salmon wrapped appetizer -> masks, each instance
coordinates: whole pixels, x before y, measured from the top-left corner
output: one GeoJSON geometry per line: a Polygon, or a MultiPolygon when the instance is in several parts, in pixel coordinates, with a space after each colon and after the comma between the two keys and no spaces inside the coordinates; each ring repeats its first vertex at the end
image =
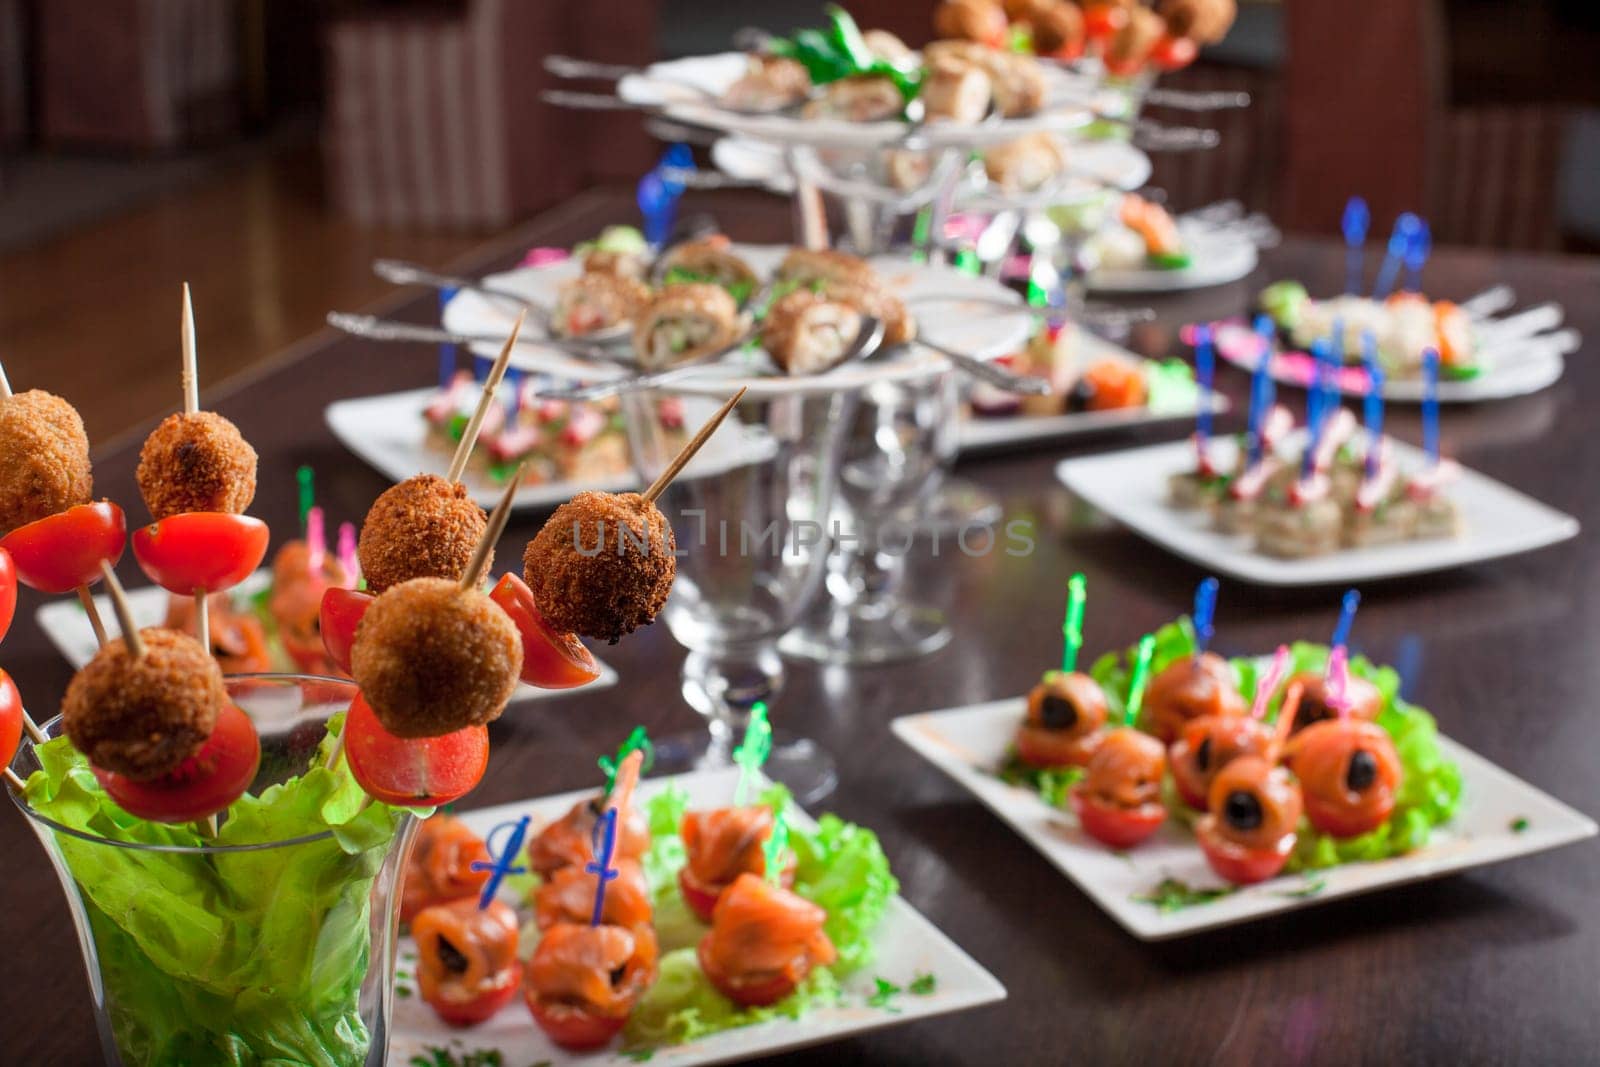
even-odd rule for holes
{"type": "Polygon", "coordinates": [[[823,929],[827,917],[823,909],[788,890],[749,872],[738,877],[717,902],[710,930],[698,945],[698,957],[703,971],[716,988],[735,1003],[746,1007],[770,1005],[789,995],[817,966],[827,966],[836,959],[836,950],[823,929]]]}
{"type": "Polygon", "coordinates": [[[401,920],[409,924],[423,909],[439,904],[466,898],[475,900],[490,876],[491,857],[485,842],[461,820],[447,814],[438,814],[422,822],[404,873],[401,920]],[[473,870],[474,863],[486,864],[484,869],[473,870]]]}
{"type": "Polygon", "coordinates": [[[593,840],[596,825],[608,807],[616,807],[618,811],[614,859],[640,861],[649,849],[651,840],[647,817],[631,802],[644,761],[643,753],[635,751],[626,757],[618,771],[609,796],[603,792],[576,804],[560,819],[546,827],[529,843],[528,854],[529,867],[535,873],[547,877],[564,867],[575,866],[581,869],[594,859],[593,840]]]}
{"type": "Polygon", "coordinates": [[[1029,692],[1025,720],[1019,727],[1015,741],[1018,757],[1025,763],[1037,768],[1055,768],[1085,765],[1104,736],[1108,710],[1104,692],[1092,678],[1080,672],[1051,671],[1029,692]]]}
{"type": "Polygon", "coordinates": [[[716,284],[697,282],[669,285],[648,304],[636,321],[633,335],[636,357],[643,368],[656,369],[701,358],[731,345],[738,339],[743,325],[734,299],[726,289],[716,284]]]}
{"type": "Polygon", "coordinates": [[[1196,838],[1215,873],[1235,884],[1253,884],[1273,877],[1281,871],[1293,849],[1302,809],[1301,786],[1283,767],[1274,766],[1271,760],[1252,756],[1231,761],[1214,779],[1208,799],[1209,812],[1196,825],[1196,838]]]}
{"type": "Polygon", "coordinates": [[[298,539],[285,543],[274,558],[272,588],[268,610],[276,624],[278,637],[297,669],[310,673],[337,675],[342,674],[329,658],[322,640],[320,616],[323,594],[330,588],[354,588],[359,576],[348,574],[334,553],[323,551],[320,565],[313,572],[311,550],[307,541],[298,539]]]}
{"type": "Polygon", "coordinates": [[[521,985],[524,968],[518,956],[519,928],[514,910],[498,899],[481,909],[476,898],[464,898],[424,908],[412,921],[412,934],[417,946],[417,977],[419,994],[447,1024],[467,1027],[488,1020],[513,1000],[521,985]]]}
{"type": "MultiPolygon", "coordinates": [[[[275,669],[263,626],[255,616],[236,611],[229,593],[213,593],[207,599],[211,653],[225,674],[243,674],[269,672],[275,669]]],[[[171,596],[162,628],[179,631],[192,636],[196,636],[195,604],[192,597],[171,596]]]]}
{"type": "MultiPolygon", "coordinates": [[[[762,805],[687,813],[679,830],[687,851],[687,861],[679,873],[679,884],[687,904],[702,921],[711,921],[717,901],[726,889],[745,873],[765,877],[767,870],[765,847],[774,832],[775,818],[771,809],[762,805]]],[[[793,853],[785,853],[786,861],[780,876],[784,885],[792,885],[795,863],[793,853]]]]}
{"type": "Polygon", "coordinates": [[[1265,757],[1274,737],[1272,727],[1251,716],[1243,715],[1204,716],[1186,723],[1182,734],[1169,751],[1169,763],[1176,788],[1182,798],[1192,809],[1206,811],[1210,787],[1218,773],[1233,760],[1249,756],[1265,757]]]}
{"type": "Polygon", "coordinates": [[[637,1000],[656,979],[659,949],[652,929],[647,926],[630,929],[617,926],[562,923],[546,929],[528,965],[525,998],[536,1022],[556,1045],[572,1051],[593,1050],[607,1045],[625,1024],[637,1000]]]}
{"type": "MultiPolygon", "coordinates": [[[[543,931],[560,923],[588,923],[592,918],[599,877],[582,866],[568,866],[557,870],[547,877],[534,894],[536,924],[543,931]]],[[[651,925],[654,916],[651,893],[640,864],[632,860],[619,860],[616,865],[617,877],[607,883],[603,902],[602,919],[603,924],[631,928],[651,925]]]]}
{"type": "Polygon", "coordinates": [[[1073,787],[1070,798],[1084,832],[1113,848],[1131,848],[1156,832],[1165,820],[1167,812],[1161,800],[1161,785],[1166,769],[1165,749],[1156,738],[1130,727],[1120,727],[1107,733],[1088,761],[1083,780],[1073,787]]]}
{"type": "Polygon", "coordinates": [[[588,271],[560,286],[551,318],[552,329],[559,335],[575,338],[629,325],[651,298],[651,291],[642,281],[619,273],[588,271]]]}
{"type": "Polygon", "coordinates": [[[1368,722],[1374,721],[1383,709],[1384,699],[1381,691],[1371,682],[1352,673],[1344,682],[1345,711],[1342,716],[1339,709],[1330,704],[1326,676],[1320,672],[1302,672],[1291,679],[1290,684],[1300,684],[1303,694],[1294,726],[1295,731],[1302,731],[1318,723],[1346,717],[1368,722]]]}
{"type": "Polygon", "coordinates": [[[862,328],[863,317],[860,311],[851,305],[801,288],[788,294],[775,303],[768,312],[763,323],[762,345],[774,361],[785,373],[802,375],[822,373],[837,364],[854,343],[862,328]]]}
{"type": "Polygon", "coordinates": [[[1246,713],[1247,705],[1237,686],[1232,669],[1226,660],[1211,651],[1196,657],[1190,656],[1174,661],[1151,680],[1143,706],[1152,731],[1164,745],[1173,744],[1190,721],[1207,716],[1236,716],[1246,713]]]}
{"type": "Polygon", "coordinates": [[[1354,717],[1342,719],[1324,719],[1298,732],[1287,747],[1284,760],[1299,780],[1306,814],[1313,827],[1336,838],[1348,838],[1371,832],[1389,821],[1405,774],[1390,734],[1375,723],[1354,717]]]}

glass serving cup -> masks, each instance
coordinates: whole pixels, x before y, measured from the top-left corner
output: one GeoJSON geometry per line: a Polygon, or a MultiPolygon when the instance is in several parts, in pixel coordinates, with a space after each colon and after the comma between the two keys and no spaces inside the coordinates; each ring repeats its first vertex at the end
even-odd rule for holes
{"type": "MultiPolygon", "coordinates": [[[[815,601],[822,586],[841,435],[856,397],[850,392],[772,388],[753,387],[703,448],[655,502],[673,527],[678,553],[676,580],[662,616],[674,638],[690,650],[681,672],[683,698],[708,721],[709,732],[656,739],[657,768],[667,770],[727,766],[734,743],[756,705],[767,705],[776,724],[786,721],[776,704],[785,679],[775,643],[815,601]]],[[[624,398],[634,461],[644,482],[653,482],[677,454],[685,440],[739,384],[696,384],[673,390],[633,394],[624,398]]],[[[817,744],[780,730],[764,773],[789,787],[803,803],[825,796],[837,782],[833,758],[817,744]]]]}
{"type": "MultiPolygon", "coordinates": [[[[391,833],[318,832],[285,840],[246,840],[203,847],[132,842],[63,825],[34,810],[23,796],[12,794],[54,865],[71,910],[86,965],[105,1062],[115,1067],[303,1061],[333,1067],[380,1067],[387,1057],[401,877],[417,822],[397,808],[391,833]]],[[[255,796],[312,768],[329,716],[347,709],[357,690],[352,682],[318,677],[264,674],[227,677],[229,697],[253,719],[262,743],[262,764],[251,790],[255,796]]],[[[25,742],[10,766],[24,780],[42,766],[33,745],[25,742]]],[[[43,727],[51,739],[60,735],[60,718],[43,727]]],[[[101,822],[105,835],[119,831],[101,822]]]]}

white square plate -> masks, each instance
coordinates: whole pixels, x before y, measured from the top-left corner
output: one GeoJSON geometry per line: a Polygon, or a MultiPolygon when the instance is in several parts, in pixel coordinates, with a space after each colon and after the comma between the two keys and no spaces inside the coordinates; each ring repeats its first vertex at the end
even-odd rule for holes
{"type": "Polygon", "coordinates": [[[1430,845],[1416,852],[1378,862],[1349,864],[1304,876],[1291,875],[1243,888],[1215,900],[1163,913],[1154,904],[1134,900],[1170,876],[1197,888],[1223,885],[1209,868],[1189,830],[1171,820],[1151,839],[1129,851],[1113,851],[1083,835],[1071,813],[1051,808],[1031,789],[1007,784],[995,776],[1025,709],[1023,698],[897,718],[890,727],[903,742],[972,793],[1135,937],[1152,942],[1304,908],[1325,901],[1431,878],[1573,843],[1596,834],[1595,822],[1447,738],[1438,739],[1444,756],[1461,766],[1464,800],[1454,820],[1436,830],[1430,845]]]}
{"type": "MultiPolygon", "coordinates": [[[[37,610],[36,619],[39,626],[67,661],[76,669],[87,663],[97,652],[98,644],[88,618],[79,602],[74,598],[53,600],[37,610]]],[[[135,621],[141,628],[160,626],[166,615],[169,594],[157,586],[148,586],[128,590],[128,599],[135,621]]],[[[617,684],[617,675],[611,667],[597,660],[601,676],[581,690],[546,690],[520,684],[512,700],[549,699],[575,692],[606,688],[617,684]]],[[[263,569],[250,576],[233,591],[236,597],[247,598],[267,587],[271,580],[271,571],[263,569]]],[[[114,611],[107,596],[95,596],[97,609],[110,628],[114,626],[114,611]]]]}
{"type": "MultiPolygon", "coordinates": [[[[859,1033],[1004,1000],[1005,990],[996,979],[899,896],[893,897],[875,934],[876,959],[842,983],[845,997],[838,1006],[816,1009],[797,1020],[780,1020],[723,1032],[685,1044],[655,1048],[648,1061],[682,1067],[738,1061],[839,1039],[859,1033]],[[935,976],[935,989],[928,995],[901,994],[893,999],[892,1010],[867,1005],[879,975],[904,988],[923,973],[935,976]]],[[[499,1050],[507,1067],[534,1064],[626,1065],[640,1060],[614,1050],[582,1054],[567,1053],[549,1044],[519,997],[485,1024],[464,1031],[443,1025],[427,1005],[414,995],[395,1002],[389,1063],[401,1067],[433,1046],[499,1050]]],[[[565,814],[575,803],[594,794],[592,789],[459,814],[481,836],[497,825],[531,813],[534,829],[565,814]]],[[[692,808],[726,806],[738,774],[731,769],[646,780],[640,789],[644,801],[671,782],[687,790],[692,808]]],[[[399,955],[403,962],[415,958],[414,944],[404,938],[399,955]]],[[[796,809],[794,823],[811,830],[816,824],[796,809]]]]}
{"type": "MultiPolygon", "coordinates": [[[[1450,491],[1460,510],[1464,530],[1457,538],[1420,540],[1348,549],[1306,559],[1279,559],[1256,551],[1252,536],[1218,532],[1205,511],[1181,511],[1167,505],[1168,477],[1193,467],[1193,442],[1182,441],[1062,461],[1056,476],[1077,496],[1147,539],[1192,562],[1237,579],[1268,586],[1304,586],[1353,583],[1437,571],[1531,551],[1573,538],[1580,531],[1577,520],[1479,473],[1464,468],[1450,491]]],[[[1394,440],[1395,457],[1402,470],[1419,470],[1426,462],[1419,449],[1394,440]]],[[[1238,450],[1232,439],[1213,441],[1213,458],[1224,469],[1232,469],[1238,450]]]]}
{"type": "MultiPolygon", "coordinates": [[[[1048,415],[964,416],[958,431],[958,446],[961,453],[970,454],[1047,441],[1060,441],[1094,433],[1195,419],[1199,404],[1186,404],[1161,411],[1153,411],[1147,407],[1048,415]]],[[[1147,362],[1134,353],[1083,330],[1078,330],[1083,348],[1079,355],[1079,366],[1087,366],[1105,358],[1127,363],[1147,362]]],[[[1230,405],[1226,397],[1214,391],[1210,395],[1212,412],[1219,414],[1226,412],[1230,405]]]]}

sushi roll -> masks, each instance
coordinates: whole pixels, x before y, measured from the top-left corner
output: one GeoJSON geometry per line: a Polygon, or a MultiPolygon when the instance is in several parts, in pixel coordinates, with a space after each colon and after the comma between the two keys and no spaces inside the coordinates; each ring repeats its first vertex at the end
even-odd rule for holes
{"type": "Polygon", "coordinates": [[[855,306],[803,289],[798,289],[782,297],[769,310],[763,323],[762,345],[784,373],[801,375],[821,373],[838,363],[856,340],[862,328],[863,316],[855,306]]]}
{"type": "Polygon", "coordinates": [[[743,325],[734,299],[725,288],[709,283],[667,285],[645,308],[636,321],[634,332],[634,344],[637,361],[646,369],[657,369],[702,358],[731,345],[738,339],[743,325]]]}

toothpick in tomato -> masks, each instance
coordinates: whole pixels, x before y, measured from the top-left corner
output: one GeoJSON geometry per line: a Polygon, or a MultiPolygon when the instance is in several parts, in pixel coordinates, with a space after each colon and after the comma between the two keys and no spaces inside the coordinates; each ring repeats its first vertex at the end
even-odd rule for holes
{"type": "Polygon", "coordinates": [[[262,564],[268,546],[269,532],[266,523],[248,516],[222,512],[190,512],[174,515],[135,530],[132,537],[134,553],[143,571],[155,583],[173,594],[184,596],[225,591],[239,584],[262,564]]]}
{"type": "Polygon", "coordinates": [[[332,587],[324,591],[319,612],[321,638],[328,657],[340,671],[347,675],[351,673],[351,658],[356,632],[362,619],[375,599],[373,595],[364,591],[339,587],[332,587]]]}
{"type": "Polygon", "coordinates": [[[476,787],[487,768],[489,752],[488,732],[484,726],[473,726],[442,736],[402,740],[385,730],[364,698],[359,693],[352,703],[344,724],[344,751],[355,779],[371,797],[387,804],[411,807],[438,807],[455,801],[476,787]]]}
{"type": "Polygon", "coordinates": [[[76,506],[18,528],[0,540],[0,546],[11,556],[19,582],[40,592],[58,594],[89,586],[100,580],[100,566],[103,561],[115,565],[122,558],[127,538],[123,509],[108,500],[76,506]]]}
{"type": "Polygon", "coordinates": [[[524,653],[521,681],[538,688],[555,689],[575,688],[592,682],[600,676],[599,666],[592,654],[574,633],[562,633],[553,629],[539,611],[531,590],[523,579],[507,572],[491,590],[489,597],[506,612],[521,635],[524,653]]]}
{"type": "Polygon", "coordinates": [[[222,704],[212,734],[197,754],[188,758],[174,770],[146,782],[94,767],[94,774],[112,800],[130,814],[155,822],[180,823],[206,819],[228,809],[250,786],[259,768],[261,751],[258,733],[247,715],[231,702],[222,704]]]}

